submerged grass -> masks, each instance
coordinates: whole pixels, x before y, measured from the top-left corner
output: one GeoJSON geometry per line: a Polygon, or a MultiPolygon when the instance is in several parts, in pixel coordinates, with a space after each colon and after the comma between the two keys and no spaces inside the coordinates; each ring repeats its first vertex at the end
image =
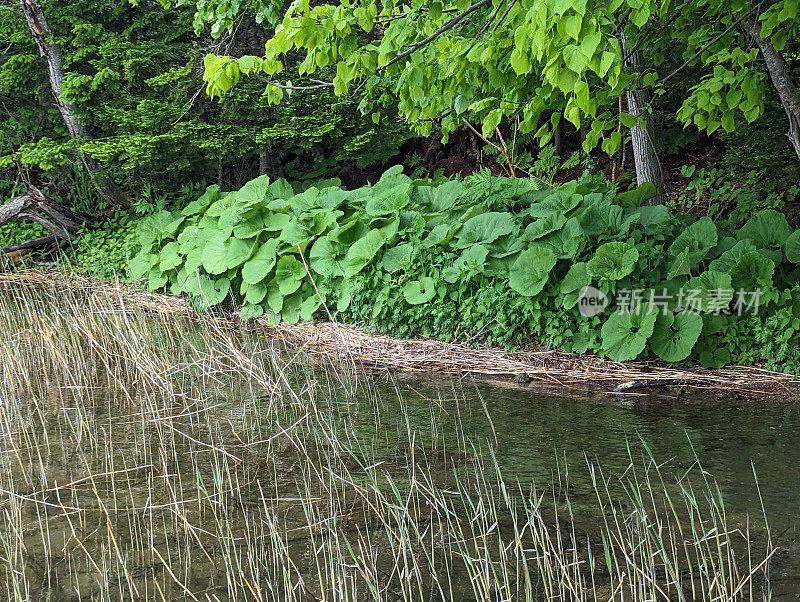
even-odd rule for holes
{"type": "Polygon", "coordinates": [[[477,440],[460,427],[462,413],[492,411],[485,405],[475,409],[454,384],[453,400],[430,400],[430,430],[413,427],[398,389],[400,416],[389,413],[386,390],[355,370],[322,370],[306,365],[296,353],[220,320],[191,321],[154,315],[107,294],[21,287],[0,292],[0,508],[5,526],[0,530],[0,589],[8,600],[584,600],[769,600],[769,561],[774,551],[765,517],[755,517],[760,526],[731,519],[719,488],[698,462],[676,475],[670,466],[658,464],[643,441],[629,448],[630,465],[623,474],[609,475],[590,457],[581,468],[559,462],[552,483],[521,483],[505,477],[494,454],[495,440],[477,440]],[[589,471],[593,496],[577,495],[571,485],[571,471],[589,471]]]}

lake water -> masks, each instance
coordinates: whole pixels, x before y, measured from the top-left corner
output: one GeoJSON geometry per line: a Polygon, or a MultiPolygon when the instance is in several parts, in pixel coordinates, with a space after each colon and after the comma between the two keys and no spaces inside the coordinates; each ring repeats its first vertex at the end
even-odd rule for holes
{"type": "Polygon", "coordinates": [[[0,390],[0,508],[5,518],[0,534],[0,595],[10,600],[71,600],[560,599],[704,599],[704,592],[735,594],[717,599],[800,600],[800,406],[777,399],[743,402],[686,391],[617,396],[443,377],[352,373],[312,365],[259,339],[213,337],[179,324],[168,333],[120,324],[63,322],[63,313],[0,325],[12,334],[0,350],[4,381],[0,390]]]}

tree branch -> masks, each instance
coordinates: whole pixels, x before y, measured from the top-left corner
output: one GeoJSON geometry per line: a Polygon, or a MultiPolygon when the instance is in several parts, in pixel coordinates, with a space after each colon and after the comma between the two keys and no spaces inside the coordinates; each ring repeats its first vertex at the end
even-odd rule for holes
{"type": "Polygon", "coordinates": [[[453,28],[474,12],[491,3],[491,0],[480,0],[466,10],[443,25],[433,33],[419,42],[413,44],[406,50],[400,53],[393,58],[386,64],[378,68],[379,71],[385,69],[413,53],[417,50],[428,44],[449,30],[453,28]]]}
{"type": "Polygon", "coordinates": [[[765,0],[761,0],[758,4],[754,5],[748,12],[743,14],[736,20],[724,31],[706,44],[691,57],[687,60],[675,70],[659,82],[662,84],[666,83],[670,79],[689,65],[713,45],[720,40],[734,29],[751,14],[760,8],[764,1],[765,0]]]}

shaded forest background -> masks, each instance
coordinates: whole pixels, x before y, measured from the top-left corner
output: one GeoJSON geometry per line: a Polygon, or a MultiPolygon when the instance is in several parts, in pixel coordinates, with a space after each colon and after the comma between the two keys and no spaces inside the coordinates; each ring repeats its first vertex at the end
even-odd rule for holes
{"type": "MultiPolygon", "coordinates": [[[[377,125],[359,112],[356,98],[334,96],[330,89],[288,96],[278,105],[269,105],[263,77],[245,78],[222,100],[212,100],[204,93],[203,58],[208,53],[238,56],[262,52],[268,29],[249,18],[241,18],[215,39],[209,29],[195,31],[195,6],[179,6],[166,10],[154,2],[140,4],[55,0],[46,4],[47,19],[65,59],[64,99],[74,102],[92,140],[72,140],[55,105],[45,65],[15,0],[2,0],[0,10],[0,196],[8,200],[34,184],[79,212],[94,213],[106,208],[77,159],[78,147],[99,161],[140,209],[195,195],[208,184],[217,183],[223,189],[235,189],[261,173],[297,180],[340,177],[346,186],[357,186],[374,179],[390,164],[401,163],[417,175],[466,175],[483,168],[502,175],[508,170],[496,148],[474,130],[462,127],[443,145],[440,133],[421,138],[396,116],[377,125]]],[[[735,133],[707,136],[673,121],[681,93],[698,79],[697,68],[683,70],[673,93],[657,99],[658,144],[664,173],[666,199],[682,210],[706,212],[713,204],[722,212],[738,211],[744,218],[758,208],[782,208],[794,223],[800,167],[785,134],[785,116],[773,88],[768,85],[764,115],[752,124],[738,123],[735,133]]],[[[529,174],[550,181],[570,179],[584,170],[603,171],[623,187],[632,179],[633,155],[624,145],[613,161],[599,150],[590,156],[580,150],[583,133],[563,120],[554,141],[542,148],[531,135],[515,137],[516,164],[520,175],[529,174]]],[[[5,245],[28,236],[39,227],[20,221],[1,227],[0,244],[5,245]]],[[[794,73],[800,72],[800,59],[790,63],[794,73]]]]}

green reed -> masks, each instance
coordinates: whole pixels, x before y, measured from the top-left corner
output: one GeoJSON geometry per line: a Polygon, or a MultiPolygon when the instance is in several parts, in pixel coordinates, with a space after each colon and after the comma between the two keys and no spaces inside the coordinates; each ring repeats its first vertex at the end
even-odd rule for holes
{"type": "Polygon", "coordinates": [[[473,409],[454,383],[452,400],[431,400],[430,430],[412,427],[399,389],[400,417],[370,377],[355,369],[312,366],[297,353],[215,315],[187,318],[164,316],[114,293],[23,287],[0,294],[0,472],[0,589],[8,600],[413,600],[462,599],[499,600],[768,600],[769,560],[774,552],[764,515],[744,529],[730,515],[717,485],[698,461],[680,474],[657,462],[644,441],[629,447],[630,464],[624,474],[609,475],[590,457],[578,468],[557,460],[552,483],[521,483],[505,477],[495,456],[495,439],[476,440],[460,426],[462,412],[492,412],[487,403],[473,409]],[[576,499],[569,482],[575,469],[588,472],[594,496],[576,499]],[[766,545],[756,546],[755,530],[767,534],[766,545]]]}

